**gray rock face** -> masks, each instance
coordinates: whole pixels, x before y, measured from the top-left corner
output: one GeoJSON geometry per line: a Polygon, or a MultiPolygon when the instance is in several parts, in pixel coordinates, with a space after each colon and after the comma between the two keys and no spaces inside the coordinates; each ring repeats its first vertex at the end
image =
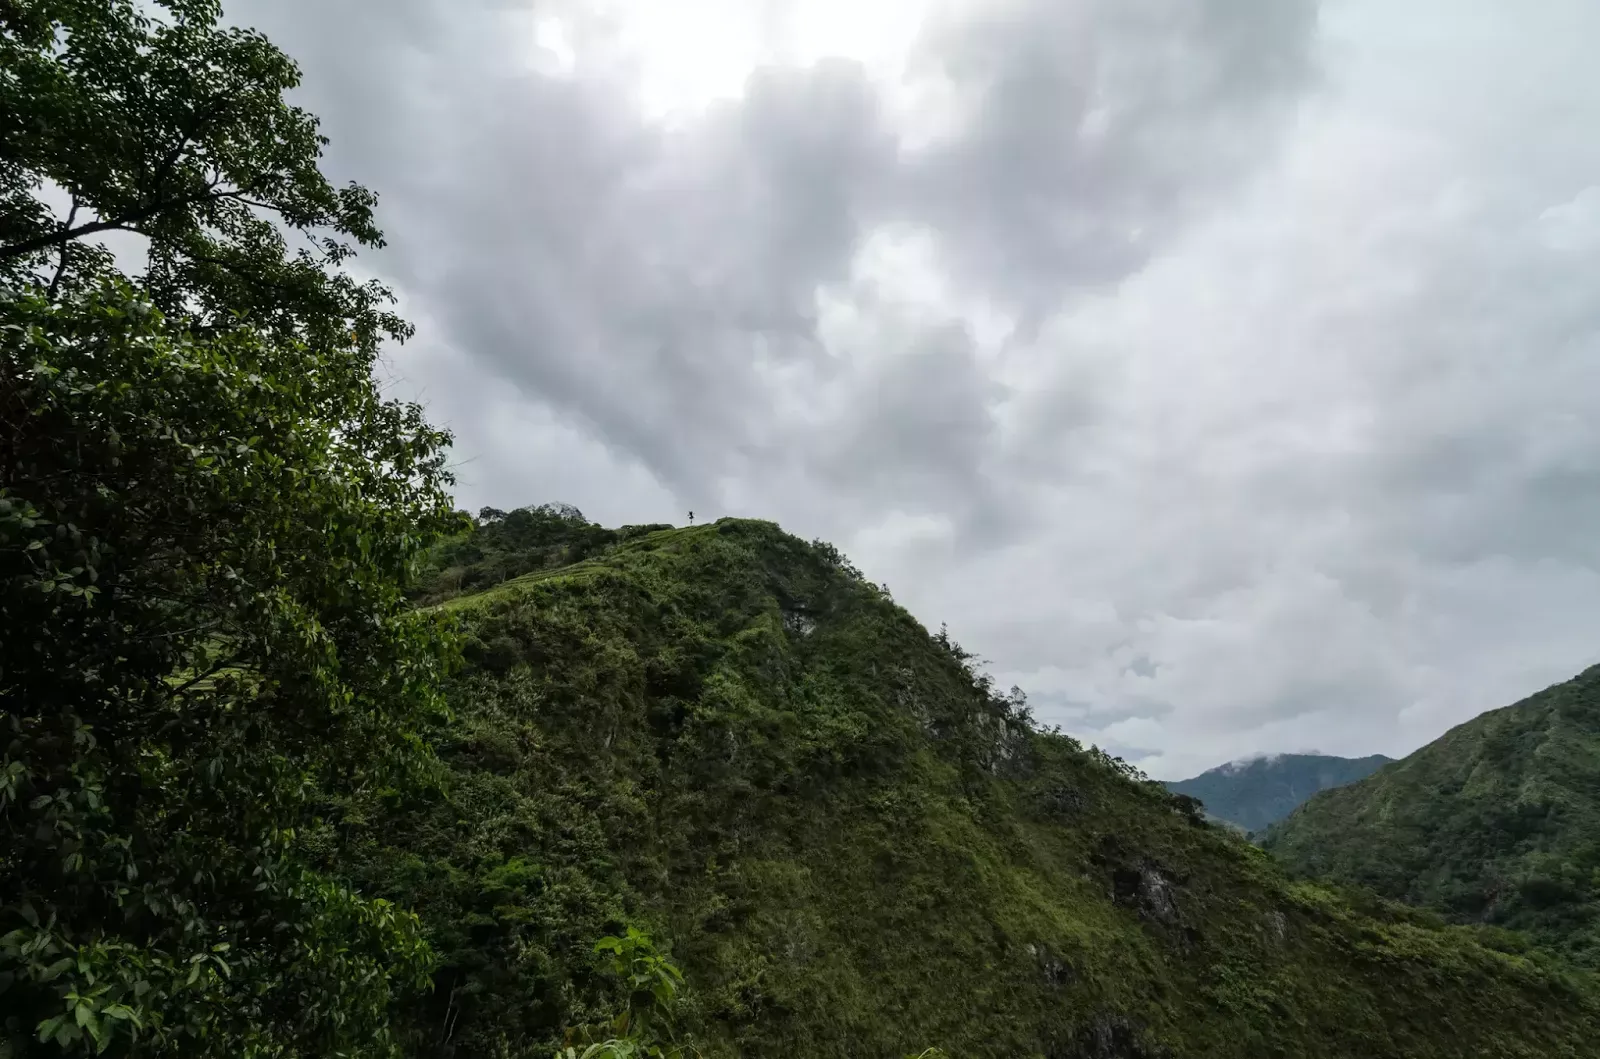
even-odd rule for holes
{"type": "Polygon", "coordinates": [[[1040,794],[1038,803],[1039,809],[1052,818],[1063,819],[1072,819],[1085,808],[1085,800],[1081,792],[1071,786],[1058,785],[1040,794]]]}
{"type": "Polygon", "coordinates": [[[1045,946],[1030,943],[1026,947],[1029,954],[1038,964],[1041,975],[1046,981],[1059,988],[1068,984],[1076,978],[1076,974],[1072,967],[1045,946]]]}
{"type": "Polygon", "coordinates": [[[1051,1059],[1168,1059],[1167,1050],[1147,1044],[1143,1033],[1131,1020],[1123,1016],[1102,1014],[1096,1017],[1086,1026],[1079,1031],[1072,1043],[1066,1050],[1051,1053],[1051,1059]]]}
{"type": "Polygon", "coordinates": [[[1288,923],[1287,918],[1283,912],[1275,910],[1266,916],[1264,929],[1267,936],[1274,945],[1281,946],[1287,941],[1288,931],[1288,923]]]}
{"type": "Polygon", "coordinates": [[[1176,882],[1163,873],[1159,866],[1148,860],[1134,866],[1117,868],[1113,875],[1114,898],[1120,903],[1136,909],[1141,916],[1164,926],[1178,926],[1181,921],[1176,882]]]}
{"type": "Polygon", "coordinates": [[[783,624],[787,630],[802,637],[809,636],[817,628],[817,620],[809,614],[797,609],[783,610],[783,624]]]}

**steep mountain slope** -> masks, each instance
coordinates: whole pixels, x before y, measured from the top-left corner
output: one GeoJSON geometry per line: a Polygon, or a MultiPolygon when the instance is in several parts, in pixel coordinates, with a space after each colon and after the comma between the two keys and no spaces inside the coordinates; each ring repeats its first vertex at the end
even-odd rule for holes
{"type": "Polygon", "coordinates": [[[1253,833],[1287,816],[1293,809],[1317,792],[1361,780],[1392,760],[1380,754],[1356,759],[1311,754],[1283,754],[1224,764],[1189,779],[1164,784],[1169,790],[1201,800],[1208,815],[1253,833]]]}
{"type": "MultiPolygon", "coordinates": [[[[1473,934],[1395,905],[1357,909],[1321,885],[1290,882],[1266,855],[1113,759],[1030,723],[1020,694],[998,695],[946,638],[931,635],[825,545],[808,545],[765,523],[729,520],[693,529],[620,531],[602,540],[573,520],[589,558],[560,568],[530,557],[527,574],[437,605],[466,629],[468,664],[452,690],[455,718],[440,735],[445,771],[436,790],[382,791],[327,807],[327,855],[366,890],[419,910],[443,959],[432,1004],[411,1012],[414,1056],[548,1056],[564,1027],[597,1019],[616,1003],[591,954],[596,938],[635,925],[671,950],[689,985],[675,1026],[708,1057],[896,1057],[938,1045],[954,1057],[1273,1057],[1592,1056],[1600,1046],[1600,1004],[1591,978],[1477,944],[1473,934]]],[[[528,545],[547,558],[570,546],[558,517],[528,545]]],[[[496,518],[475,545],[506,570],[496,518]]],[[[467,541],[449,548],[452,580],[470,580],[467,541]]]]}
{"type": "Polygon", "coordinates": [[[1600,966],[1600,669],[1599,665],[1512,706],[1492,711],[1457,727],[1409,757],[1353,785],[1317,795],[1265,836],[1265,845],[1296,871],[1369,886],[1383,895],[1438,909],[1457,921],[1490,923],[1527,932],[1536,942],[1590,966],[1600,966]]]}

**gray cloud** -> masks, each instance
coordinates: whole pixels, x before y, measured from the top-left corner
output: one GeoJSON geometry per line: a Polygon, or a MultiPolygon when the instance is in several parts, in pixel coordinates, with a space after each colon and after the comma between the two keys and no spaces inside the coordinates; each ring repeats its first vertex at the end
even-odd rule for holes
{"type": "Polygon", "coordinates": [[[929,26],[918,58],[929,68],[943,72],[966,113],[957,134],[918,153],[908,166],[906,208],[936,226],[949,242],[963,280],[989,288],[1030,312],[1049,311],[1076,287],[1116,282],[1160,249],[1171,230],[1226,184],[1252,172],[1269,152],[1278,126],[1312,77],[1310,47],[1316,12],[1314,0],[1248,6],[1219,0],[1042,0],[994,6],[929,26]]]}
{"type": "Polygon", "coordinates": [[[930,626],[941,622],[1032,694],[1040,712],[1172,776],[1256,751],[1405,752],[1479,710],[1504,703],[1590,663],[1600,634],[1600,428],[1589,406],[1600,382],[1600,138],[1600,82],[1581,44],[1600,30],[1600,8],[1567,0],[1512,14],[1491,0],[1431,0],[1398,9],[1369,0],[1241,5],[1220,0],[993,0],[928,19],[902,86],[846,59],[756,69],[741,94],[669,123],[642,115],[610,27],[577,0],[540,9],[569,18],[572,64],[536,54],[522,3],[403,0],[383,6],[252,0],[228,6],[303,61],[306,98],[334,139],[331,169],[377,187],[392,248],[364,263],[398,284],[420,336],[392,359],[397,389],[419,393],[457,433],[465,504],[569,500],[610,523],[747,513],[836,541],[930,626]]]}
{"type": "Polygon", "coordinates": [[[995,424],[994,407],[1004,390],[986,375],[974,351],[972,335],[956,324],[945,324],[912,336],[908,348],[890,350],[858,383],[842,418],[843,430],[818,440],[813,461],[825,482],[839,491],[872,496],[880,503],[926,505],[946,511],[980,499],[988,487],[983,459],[991,447],[995,424]]]}
{"type": "MultiPolygon", "coordinates": [[[[518,62],[500,3],[444,7],[411,0],[365,40],[374,22],[312,4],[234,5],[236,20],[261,22],[307,66],[307,97],[339,136],[341,167],[380,176],[393,249],[382,264],[437,317],[447,341],[474,351],[476,362],[641,460],[673,490],[710,501],[719,476],[754,471],[777,450],[810,445],[771,420],[759,367],[764,359],[816,358],[814,291],[847,280],[853,252],[872,226],[903,219],[950,235],[953,253],[981,271],[1001,246],[1016,258],[1006,294],[1041,279],[1058,286],[1128,271],[1136,258],[1101,261],[1104,223],[1143,224],[1178,209],[1195,172],[1210,177],[1211,159],[1262,106],[1260,92],[1228,87],[1239,78],[1275,91],[1293,78],[1256,76],[1245,68],[1301,64],[1307,26],[1279,17],[1252,41],[1226,25],[1228,5],[1211,3],[1162,31],[1181,52],[1152,79],[1135,22],[1159,27],[1186,5],[1145,5],[1132,17],[1118,5],[1021,4],[1001,23],[986,15],[940,25],[921,46],[924,61],[947,55],[956,91],[983,98],[970,124],[936,149],[899,153],[860,66],[841,61],[755,71],[741,100],[715,106],[691,126],[664,132],[638,117],[608,73],[541,74],[518,62]],[[1091,98],[1108,116],[1099,134],[1074,127],[1091,98]],[[1018,56],[1020,43],[1056,38],[1066,45],[1018,56]],[[1190,157],[1180,164],[1156,149],[1163,140],[1190,157]],[[1069,206],[1044,227],[1052,202],[1069,206]]],[[[834,425],[831,434],[868,432],[929,454],[954,443],[942,422],[909,398],[888,409],[849,402],[860,422],[834,425]]]]}

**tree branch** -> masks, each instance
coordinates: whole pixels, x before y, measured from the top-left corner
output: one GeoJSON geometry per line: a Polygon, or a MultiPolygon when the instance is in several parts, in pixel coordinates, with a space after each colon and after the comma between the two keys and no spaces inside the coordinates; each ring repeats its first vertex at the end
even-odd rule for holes
{"type": "MultiPolygon", "coordinates": [[[[60,249],[60,258],[58,266],[49,285],[47,296],[53,301],[67,266],[69,242],[62,242],[60,249]]],[[[68,217],[63,225],[63,229],[70,230],[81,204],[78,196],[75,191],[72,195],[72,202],[68,217]]]]}
{"type": "MultiPolygon", "coordinates": [[[[91,222],[75,228],[66,226],[49,233],[0,247],[0,261],[67,243],[100,232],[115,230],[137,231],[129,226],[147,220],[168,209],[191,205],[217,196],[213,194],[220,181],[208,184],[203,193],[168,199],[159,199],[110,219],[91,222]]],[[[235,197],[239,192],[232,192],[225,197],[235,197]]]]}
{"type": "Polygon", "coordinates": [[[169,689],[165,700],[169,703],[175,702],[203,681],[207,680],[233,665],[242,655],[243,651],[236,651],[231,654],[219,658],[205,670],[196,672],[192,677],[176,687],[169,689]]]}
{"type": "Polygon", "coordinates": [[[189,114],[190,120],[180,127],[178,142],[155,169],[152,193],[158,193],[163,189],[184,153],[208,122],[218,113],[226,98],[215,94],[196,105],[189,114]]]}
{"type": "Polygon", "coordinates": [[[56,246],[61,246],[85,236],[113,230],[130,230],[128,226],[150,218],[167,206],[181,203],[162,202],[150,205],[108,220],[95,221],[75,228],[62,228],[50,233],[0,247],[0,259],[8,259],[56,246]]]}

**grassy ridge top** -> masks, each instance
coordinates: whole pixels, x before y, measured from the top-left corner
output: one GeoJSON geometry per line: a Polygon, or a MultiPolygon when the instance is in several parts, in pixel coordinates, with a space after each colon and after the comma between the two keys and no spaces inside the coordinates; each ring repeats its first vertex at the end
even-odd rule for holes
{"type": "Polygon", "coordinates": [[[937,1044],[953,1056],[1168,1057],[1589,1056],[1600,1036],[1594,985],[1538,958],[1493,950],[1425,915],[1390,906],[1357,908],[1324,887],[1288,880],[1271,859],[1115,760],[1032,723],[1020,693],[999,693],[947,637],[931,635],[827,546],[804,543],[763,522],[725,520],[709,526],[572,537],[546,536],[520,561],[493,539],[453,542],[440,559],[454,581],[471,577],[474,547],[505,576],[469,594],[432,594],[466,629],[468,664],[450,693],[457,717],[440,738],[446,773],[437,790],[389,792],[330,811],[328,851],[363,887],[421,911],[444,962],[432,1005],[411,1013],[417,1055],[535,1055],[608,1004],[589,953],[596,937],[636,924],[670,947],[691,986],[677,1027],[709,1056],[901,1056],[937,1044]]]}
{"type": "Polygon", "coordinates": [[[1600,666],[1515,704],[1484,714],[1456,728],[1409,757],[1353,785],[1320,794],[1267,834],[1266,846],[1299,871],[1366,885],[1389,897],[1435,908],[1458,921],[1491,923],[1525,932],[1537,943],[1593,967],[1600,967],[1600,666]]]}

